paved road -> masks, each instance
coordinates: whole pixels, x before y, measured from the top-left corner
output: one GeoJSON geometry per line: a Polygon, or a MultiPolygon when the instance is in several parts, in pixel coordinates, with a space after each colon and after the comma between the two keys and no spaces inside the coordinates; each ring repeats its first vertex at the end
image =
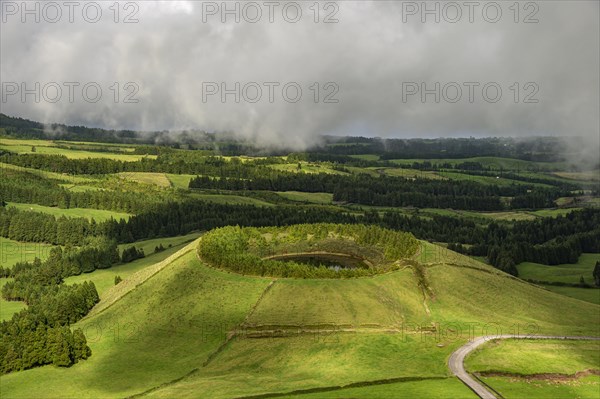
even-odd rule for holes
{"type": "Polygon", "coordinates": [[[488,336],[478,337],[453,352],[449,359],[448,364],[451,371],[456,376],[471,389],[482,399],[497,399],[497,396],[490,392],[488,388],[483,385],[466,371],[464,367],[464,360],[467,355],[475,349],[488,341],[495,339],[508,339],[512,338],[525,339],[554,339],[577,340],[600,340],[600,337],[580,336],[556,336],[534,335],[518,335],[506,334],[508,335],[488,336]]]}

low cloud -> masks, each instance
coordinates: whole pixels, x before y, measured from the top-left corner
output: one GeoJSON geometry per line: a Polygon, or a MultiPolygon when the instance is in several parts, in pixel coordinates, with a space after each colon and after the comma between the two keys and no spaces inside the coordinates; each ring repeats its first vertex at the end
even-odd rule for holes
{"type": "Polygon", "coordinates": [[[424,137],[557,135],[584,137],[584,148],[593,160],[599,147],[599,2],[533,2],[533,9],[520,4],[518,16],[508,2],[498,2],[502,15],[496,23],[494,10],[481,1],[469,20],[469,9],[457,1],[463,17],[453,22],[457,12],[443,3],[427,2],[429,9],[440,8],[439,24],[435,14],[422,13],[422,2],[352,1],[321,3],[317,16],[311,2],[300,2],[302,18],[293,23],[295,7],[283,2],[273,10],[271,23],[265,3],[256,2],[263,15],[255,23],[248,21],[258,15],[244,3],[226,2],[230,10],[240,7],[240,23],[221,9],[222,2],[119,2],[118,23],[109,3],[102,3],[102,19],[95,23],[87,22],[76,8],[73,23],[66,16],[54,24],[44,20],[21,22],[21,14],[2,1],[1,49],[2,112],[42,121],[121,129],[230,131],[259,145],[283,145],[301,149],[312,144],[324,133],[392,137],[424,137]],[[22,101],[22,83],[31,91],[39,81],[40,102],[31,93],[22,101]],[[103,94],[97,102],[90,102],[81,91],[86,84],[89,97],[99,86],[103,94]],[[59,102],[46,101],[56,91],[50,81],[63,88],[59,102]],[[67,82],[75,82],[72,101],[68,98],[67,82]],[[294,102],[297,89],[302,89],[302,97],[294,102]],[[255,102],[258,86],[263,96],[255,102]],[[123,23],[126,16],[139,22],[123,23]],[[222,103],[222,89],[229,90],[222,103]]]}

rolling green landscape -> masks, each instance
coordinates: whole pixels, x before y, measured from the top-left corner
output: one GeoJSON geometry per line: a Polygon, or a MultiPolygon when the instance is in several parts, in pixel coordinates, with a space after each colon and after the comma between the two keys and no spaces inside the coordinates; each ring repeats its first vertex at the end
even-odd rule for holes
{"type": "MultiPolygon", "coordinates": [[[[509,334],[600,337],[600,242],[597,170],[579,170],[550,150],[539,159],[509,141],[497,146],[498,157],[456,153],[456,158],[397,158],[392,140],[387,151],[374,142],[330,142],[305,152],[267,153],[241,143],[222,142],[217,150],[210,141],[159,145],[120,139],[109,133],[105,141],[93,141],[80,130],[69,140],[32,139],[37,123],[4,116],[0,147],[0,270],[2,335],[0,349],[3,361],[0,387],[3,398],[242,397],[321,398],[477,398],[476,394],[449,370],[449,356],[476,337],[509,334]]],[[[597,398],[600,368],[598,341],[520,340],[490,340],[467,357],[465,369],[505,398],[597,398]]],[[[426,143],[433,148],[454,148],[456,141],[439,139],[426,143]]]]}

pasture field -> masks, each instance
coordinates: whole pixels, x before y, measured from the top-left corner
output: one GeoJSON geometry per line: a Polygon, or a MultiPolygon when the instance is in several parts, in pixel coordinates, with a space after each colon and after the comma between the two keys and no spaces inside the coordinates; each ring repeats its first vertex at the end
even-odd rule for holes
{"type": "Polygon", "coordinates": [[[547,184],[527,182],[523,181],[506,178],[498,176],[497,177],[473,175],[465,173],[455,172],[441,171],[436,173],[439,174],[437,175],[447,178],[455,180],[473,181],[478,183],[491,185],[502,186],[508,186],[513,184],[548,188],[553,186],[547,184]]]}
{"type": "Polygon", "coordinates": [[[600,289],[592,289],[562,286],[542,285],[546,290],[553,292],[573,298],[592,303],[600,306],[600,289]]]}
{"type": "Polygon", "coordinates": [[[15,263],[22,262],[32,262],[36,257],[43,261],[49,256],[51,250],[54,246],[50,244],[40,243],[22,242],[11,240],[0,236],[0,267],[11,268],[15,263]]]}
{"type": "Polygon", "coordinates": [[[407,399],[422,398],[439,399],[446,398],[477,399],[477,396],[459,380],[455,378],[448,378],[444,379],[435,379],[416,381],[410,381],[378,385],[350,388],[345,388],[333,391],[284,396],[282,398],[291,399],[341,399],[345,398],[364,399],[407,399]]]}
{"type": "Polygon", "coordinates": [[[600,254],[584,253],[579,258],[577,263],[573,264],[563,264],[551,266],[529,262],[523,262],[517,266],[520,278],[540,281],[574,283],[579,283],[582,276],[587,283],[593,283],[593,279],[592,272],[597,261],[600,261],[600,254]]]}
{"type": "Polygon", "coordinates": [[[176,246],[188,243],[198,238],[202,234],[198,232],[194,232],[183,236],[165,237],[158,238],[138,241],[133,243],[121,244],[118,247],[120,252],[129,247],[134,246],[139,249],[143,249],[145,254],[148,255],[152,254],[157,246],[162,245],[166,249],[176,246]]]}
{"type": "Polygon", "coordinates": [[[360,159],[370,161],[378,161],[380,158],[380,156],[376,154],[359,154],[355,155],[351,155],[349,156],[353,158],[360,159]]]}
{"type": "Polygon", "coordinates": [[[175,174],[166,174],[166,175],[170,182],[173,187],[186,190],[189,188],[189,183],[191,179],[196,177],[196,175],[182,174],[181,175],[175,174]]]}
{"type": "Polygon", "coordinates": [[[141,270],[162,261],[172,255],[198,237],[198,234],[191,234],[186,236],[147,240],[131,244],[118,246],[121,250],[129,246],[134,245],[138,248],[143,248],[146,255],[145,257],[125,264],[115,265],[108,269],[97,269],[90,273],[84,273],[77,276],[72,276],[65,279],[65,284],[71,284],[82,283],[85,281],[93,281],[102,300],[108,289],[114,286],[114,280],[117,275],[124,279],[141,270]],[[154,247],[160,244],[164,246],[166,250],[154,254],[154,247]]]}
{"type": "Polygon", "coordinates": [[[593,170],[595,171],[577,172],[554,172],[554,175],[558,176],[562,178],[575,180],[592,181],[600,181],[600,170],[593,170]]]}
{"type": "Polygon", "coordinates": [[[153,155],[140,155],[123,153],[122,151],[112,152],[105,152],[78,150],[58,147],[56,143],[52,142],[48,145],[46,140],[17,140],[0,138],[0,148],[9,151],[20,154],[37,154],[62,155],[70,159],[100,158],[107,159],[111,159],[123,161],[138,161],[144,158],[157,158],[153,155]]]}
{"type": "Polygon", "coordinates": [[[523,397],[534,398],[597,398],[600,391],[600,375],[589,375],[590,371],[600,372],[600,341],[524,340],[514,339],[512,340],[490,341],[473,352],[466,360],[466,367],[469,371],[481,374],[483,381],[507,398],[519,398],[523,397]],[[583,373],[576,377],[576,373],[583,373]]]}
{"type": "Polygon", "coordinates": [[[271,168],[282,171],[301,173],[319,173],[338,174],[343,175],[347,173],[333,169],[329,164],[325,163],[316,163],[299,162],[299,163],[287,164],[279,164],[269,165],[271,168]],[[298,169],[298,164],[300,163],[301,169],[298,169]]]}
{"type": "Polygon", "coordinates": [[[512,378],[488,377],[481,379],[487,384],[503,395],[504,399],[564,399],[568,398],[589,399],[597,399],[600,386],[600,376],[588,376],[580,378],[575,381],[568,382],[549,380],[550,381],[542,380],[543,381],[512,378]]]}
{"type": "Polygon", "coordinates": [[[277,192],[277,194],[289,200],[293,201],[310,203],[319,204],[331,204],[333,200],[333,194],[329,193],[311,193],[292,191],[287,191],[285,192],[277,192]]]}
{"type": "Polygon", "coordinates": [[[99,191],[103,190],[105,190],[101,187],[84,184],[62,184],[59,186],[61,186],[69,191],[74,192],[99,191]]]}
{"type": "Polygon", "coordinates": [[[0,172],[3,169],[10,170],[14,170],[23,172],[27,172],[44,178],[49,179],[68,182],[72,184],[77,184],[88,183],[98,181],[98,179],[93,177],[89,177],[80,175],[72,175],[52,172],[30,168],[22,167],[10,164],[0,162],[0,172]]]}
{"type": "Polygon", "coordinates": [[[583,208],[563,208],[559,209],[544,209],[532,211],[527,211],[528,214],[534,215],[538,217],[552,217],[563,216],[571,212],[582,209],[583,208]]]}
{"type": "Polygon", "coordinates": [[[205,201],[221,204],[245,205],[268,206],[266,207],[274,206],[273,204],[262,200],[250,197],[236,195],[204,193],[192,192],[188,197],[194,198],[205,201]]]}
{"type": "Polygon", "coordinates": [[[509,221],[534,220],[537,217],[530,212],[516,211],[484,212],[480,211],[453,210],[452,209],[423,208],[419,209],[419,213],[431,214],[435,214],[443,216],[460,216],[474,218],[480,218],[496,220],[509,221]]]}
{"type": "Polygon", "coordinates": [[[380,171],[386,175],[395,177],[412,178],[419,178],[437,180],[443,179],[447,178],[440,172],[427,171],[423,171],[415,169],[399,168],[373,168],[372,170],[380,171]]]}
{"type": "Polygon", "coordinates": [[[485,167],[490,167],[491,169],[498,170],[524,171],[531,170],[554,171],[561,171],[567,169],[568,165],[567,163],[559,162],[536,162],[510,158],[494,157],[473,157],[469,158],[449,159],[401,159],[391,160],[391,162],[399,164],[410,165],[414,163],[429,162],[433,164],[442,164],[447,163],[453,165],[460,164],[466,162],[477,162],[481,164],[485,167]]]}
{"type": "Polygon", "coordinates": [[[548,373],[573,374],[578,372],[592,369],[600,371],[600,341],[575,341],[553,340],[515,339],[492,340],[476,349],[465,361],[465,367],[471,372],[487,372],[491,371],[525,375],[548,373]]]}
{"type": "Polygon", "coordinates": [[[31,211],[44,213],[59,217],[64,216],[70,218],[78,218],[78,217],[96,220],[98,222],[109,220],[112,218],[116,220],[123,219],[128,220],[131,215],[126,213],[88,208],[72,208],[66,209],[55,207],[51,207],[34,204],[28,204],[9,202],[8,205],[24,211],[31,211]]]}
{"type": "Polygon", "coordinates": [[[138,183],[155,185],[163,188],[167,187],[171,187],[171,182],[164,173],[137,172],[124,172],[117,174],[120,178],[136,182],[138,183]]]}
{"type": "MultiPolygon", "coordinates": [[[[25,303],[20,301],[8,301],[1,297],[0,298],[0,322],[10,319],[14,313],[16,313],[28,306],[25,303]]],[[[0,290],[8,282],[13,279],[7,278],[0,278],[0,290]]]]}
{"type": "MultiPolygon", "coordinates": [[[[199,391],[212,398],[228,398],[269,393],[284,393],[299,389],[308,389],[395,378],[449,378],[445,360],[449,353],[458,346],[458,342],[451,342],[441,348],[431,343],[423,342],[420,337],[397,334],[379,334],[375,333],[353,334],[340,334],[306,335],[283,338],[249,339],[234,339],[209,365],[181,380],[149,394],[149,398],[164,398],[175,397],[191,398],[199,391]]],[[[399,386],[388,387],[388,392],[399,386]]],[[[386,391],[383,384],[379,389],[386,391]]]]}

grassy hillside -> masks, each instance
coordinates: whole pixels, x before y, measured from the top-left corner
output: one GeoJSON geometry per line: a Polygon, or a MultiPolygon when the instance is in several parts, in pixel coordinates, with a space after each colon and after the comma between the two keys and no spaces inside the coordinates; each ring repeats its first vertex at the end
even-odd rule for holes
{"type": "MultiPolygon", "coordinates": [[[[160,239],[142,241],[134,244],[139,248],[144,248],[147,256],[129,263],[120,265],[116,265],[108,269],[97,269],[91,273],[86,273],[65,279],[65,283],[70,284],[82,283],[85,281],[90,281],[94,282],[101,299],[104,298],[105,294],[114,284],[115,277],[118,276],[125,279],[135,273],[164,260],[183,248],[190,239],[197,237],[197,234],[187,236],[170,238],[162,240],[160,239]],[[154,246],[161,242],[166,249],[158,253],[154,253],[154,246]]],[[[126,247],[129,245],[123,245],[119,247],[126,247]]]]}
{"type": "Polygon", "coordinates": [[[334,387],[318,397],[404,397],[390,395],[400,392],[407,397],[432,390],[432,397],[470,397],[470,392],[451,377],[446,362],[452,351],[467,341],[469,328],[475,326],[474,335],[481,335],[488,323],[508,332],[515,326],[538,326],[534,333],[598,334],[598,322],[591,315],[599,313],[600,307],[558,295],[519,281],[477,261],[431,244],[424,244],[415,258],[426,265],[408,262],[405,269],[369,278],[338,280],[304,280],[249,277],[210,268],[200,263],[195,254],[196,241],[158,264],[143,268],[103,293],[101,302],[76,326],[85,329],[94,356],[67,369],[59,369],[49,366],[6,375],[0,381],[3,397],[122,397],[140,393],[150,397],[198,397],[225,398],[264,393],[291,393],[296,390],[334,387]],[[376,388],[347,387],[348,384],[375,384],[376,388]]]}
{"type": "Polygon", "coordinates": [[[200,266],[192,250],[127,294],[104,311],[87,318],[75,325],[84,329],[94,355],[87,361],[81,362],[68,369],[60,369],[50,366],[43,367],[3,376],[0,385],[3,397],[19,397],[23,398],[40,397],[48,398],[85,397],[94,398],[123,397],[137,393],[180,377],[203,364],[227,337],[227,332],[240,323],[268,284],[268,280],[227,274],[200,266]]]}

